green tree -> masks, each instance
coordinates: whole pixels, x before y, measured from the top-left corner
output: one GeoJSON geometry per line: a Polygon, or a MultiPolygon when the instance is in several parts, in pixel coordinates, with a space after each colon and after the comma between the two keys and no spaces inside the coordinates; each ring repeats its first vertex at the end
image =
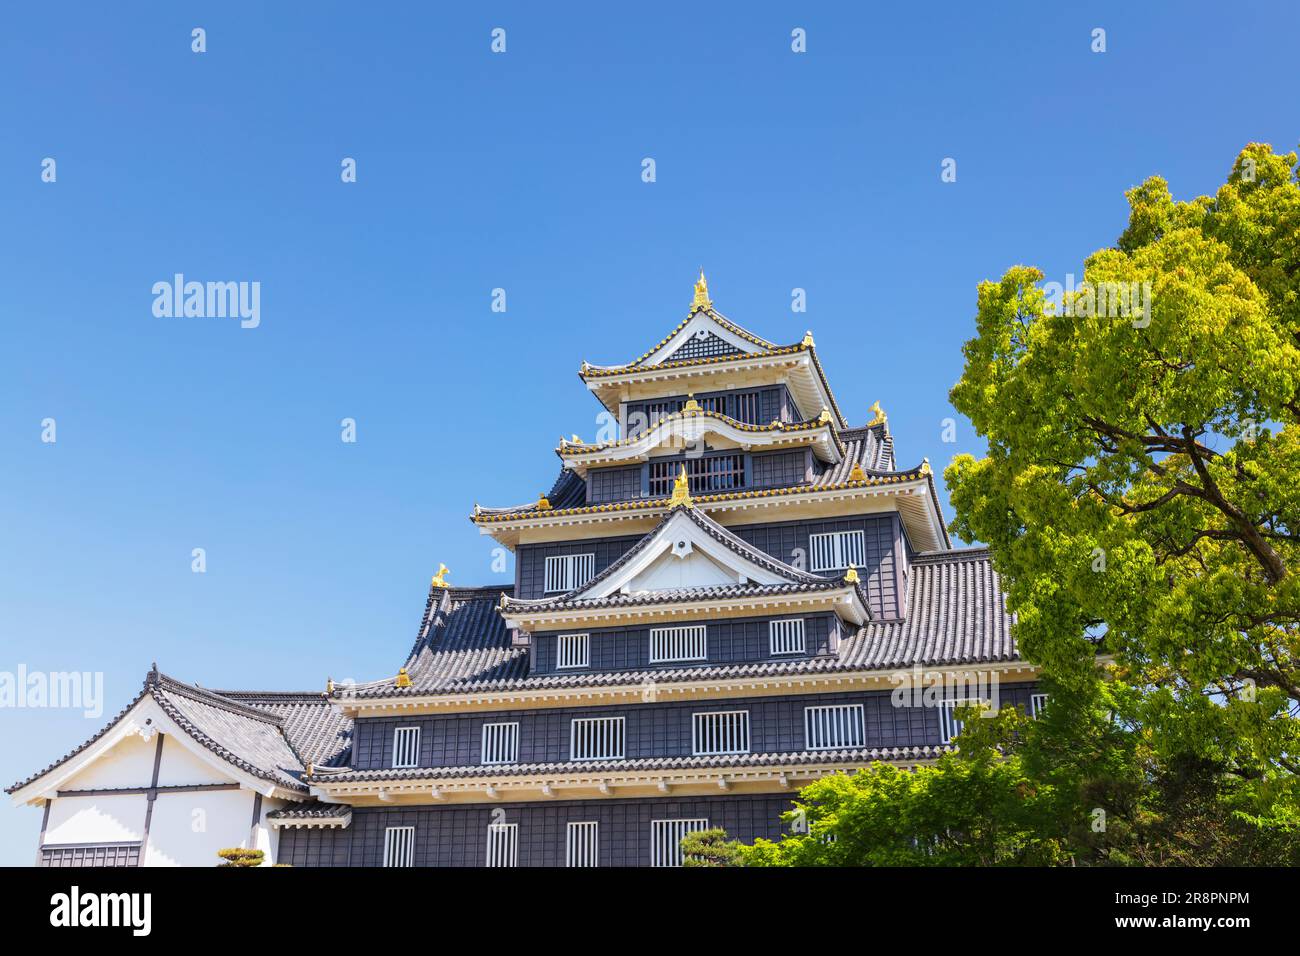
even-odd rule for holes
{"type": "Polygon", "coordinates": [[[684,867],[732,867],[741,865],[741,848],[737,842],[728,840],[725,830],[717,827],[707,830],[690,832],[681,841],[684,867]]]}
{"type": "Polygon", "coordinates": [[[1108,655],[1139,759],[1154,761],[1158,773],[1214,768],[1250,786],[1208,787],[1218,800],[1230,792],[1237,819],[1286,828],[1296,823],[1296,776],[1300,768],[1300,427],[1300,196],[1295,153],[1276,155],[1267,144],[1246,146],[1216,196],[1177,202],[1158,176],[1129,191],[1130,219],[1116,246],[1087,259],[1081,292],[1052,303],[1037,269],[1019,266],[978,288],[977,336],[964,346],[965,370],[950,399],[989,443],[986,457],[958,456],[946,471],[960,537],[988,542],[1008,594],[1020,647],[1067,695],[1095,701],[1098,652],[1108,655]]]}

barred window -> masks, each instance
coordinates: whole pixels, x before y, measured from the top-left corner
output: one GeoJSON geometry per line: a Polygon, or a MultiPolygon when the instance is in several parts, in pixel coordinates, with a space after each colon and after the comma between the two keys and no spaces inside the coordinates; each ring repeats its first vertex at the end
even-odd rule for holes
{"type": "Polygon", "coordinates": [[[493,823],[488,825],[486,867],[517,867],[518,835],[518,823],[493,823]]]}
{"type": "Polygon", "coordinates": [[[970,706],[983,709],[985,702],[977,698],[966,698],[941,702],[939,711],[940,719],[940,739],[942,743],[949,743],[961,733],[965,721],[957,718],[956,713],[958,709],[970,706]]]}
{"type": "Polygon", "coordinates": [[[843,570],[849,567],[861,567],[865,562],[864,532],[861,530],[851,531],[826,533],[810,535],[811,571],[818,572],[833,570],[843,570]]]}
{"type": "Polygon", "coordinates": [[[806,652],[804,620],[800,619],[770,621],[770,655],[779,655],[802,654],[806,652]]]}
{"type": "Polygon", "coordinates": [[[1030,700],[1030,716],[1035,719],[1041,714],[1047,703],[1049,695],[1045,693],[1036,693],[1031,695],[1030,700]]]}
{"type": "Polygon", "coordinates": [[[839,749],[865,746],[863,706],[858,704],[805,707],[805,720],[806,748],[812,750],[839,749]]]}
{"type": "Polygon", "coordinates": [[[599,824],[596,820],[595,821],[569,822],[566,829],[566,867],[598,867],[598,846],[599,824]]]}
{"type": "Polygon", "coordinates": [[[491,764],[515,763],[518,759],[519,722],[484,723],[482,734],[481,764],[491,764]]]}
{"type": "Polygon", "coordinates": [[[546,557],[545,566],[545,578],[544,587],[546,593],[566,592],[577,588],[588,582],[594,575],[595,553],[590,553],[546,557]]]}
{"type": "Polygon", "coordinates": [[[387,827],[385,833],[383,865],[387,867],[413,867],[414,833],[415,828],[411,826],[387,827]]]}
{"type": "Polygon", "coordinates": [[[625,738],[626,734],[624,717],[602,717],[598,718],[576,718],[571,721],[571,760],[622,759],[625,755],[625,738]]]}
{"type": "Polygon", "coordinates": [[[655,628],[650,629],[650,640],[649,663],[707,660],[707,625],[686,625],[682,626],[655,628]]]}
{"type": "Polygon", "coordinates": [[[749,711],[699,712],[693,715],[693,755],[713,755],[747,753],[749,749],[749,711]]]}
{"type": "Polygon", "coordinates": [[[588,667],[590,662],[590,636],[586,633],[558,635],[556,641],[556,668],[581,668],[588,667]]]}
{"type": "Polygon", "coordinates": [[[651,867],[681,867],[684,857],[681,847],[681,841],[687,834],[709,829],[709,820],[704,818],[651,821],[651,867]]]}
{"type": "Polygon", "coordinates": [[[392,763],[392,768],[409,768],[418,766],[420,731],[420,726],[395,727],[392,763]]]}

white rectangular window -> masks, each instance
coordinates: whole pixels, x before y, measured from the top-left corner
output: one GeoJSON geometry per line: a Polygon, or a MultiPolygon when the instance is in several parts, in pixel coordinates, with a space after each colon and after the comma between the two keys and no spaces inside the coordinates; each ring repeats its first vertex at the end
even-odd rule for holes
{"type": "Polygon", "coordinates": [[[598,867],[598,843],[599,825],[596,820],[586,822],[568,822],[566,834],[566,867],[598,867]]]}
{"type": "Polygon", "coordinates": [[[392,768],[408,768],[418,766],[420,730],[418,726],[395,728],[394,735],[392,768]]]}
{"type": "Polygon", "coordinates": [[[810,535],[811,570],[815,572],[834,570],[844,570],[851,566],[857,568],[865,563],[864,531],[852,531],[815,534],[810,535]]]}
{"type": "Polygon", "coordinates": [[[414,833],[414,826],[387,827],[385,833],[383,865],[387,867],[413,867],[414,833]]]}
{"type": "Polygon", "coordinates": [[[517,867],[518,831],[518,823],[494,823],[488,825],[486,867],[517,867]]]}
{"type": "Polygon", "coordinates": [[[960,734],[965,721],[957,718],[956,711],[960,708],[971,706],[982,709],[985,704],[980,699],[968,698],[941,702],[939,713],[940,717],[940,739],[942,743],[949,743],[960,734]]]}
{"type": "Polygon", "coordinates": [[[1037,693],[1030,696],[1030,716],[1035,719],[1041,714],[1047,703],[1049,695],[1045,693],[1037,693]]]}
{"type": "Polygon", "coordinates": [[[589,666],[590,660],[590,635],[585,633],[578,634],[562,634],[557,636],[556,651],[556,668],[584,668],[589,666]]]}
{"type": "Polygon", "coordinates": [[[625,717],[603,717],[601,718],[576,718],[571,721],[571,760],[622,759],[625,755],[625,717]]]}
{"type": "Polygon", "coordinates": [[[838,749],[865,746],[863,708],[861,704],[805,707],[805,720],[806,749],[813,750],[838,749]]]}
{"type": "Polygon", "coordinates": [[[687,625],[682,626],[655,628],[650,629],[650,663],[707,660],[707,625],[687,625]]]}
{"type": "Polygon", "coordinates": [[[546,557],[545,564],[545,593],[567,592],[579,587],[591,579],[594,575],[595,553],[590,553],[546,557]]]}
{"type": "Polygon", "coordinates": [[[736,754],[749,752],[749,711],[701,712],[693,715],[693,755],[703,755],[736,754]]]}
{"type": "Polygon", "coordinates": [[[482,747],[481,764],[491,764],[515,763],[518,759],[519,722],[484,723],[482,734],[482,747]]]}
{"type": "Polygon", "coordinates": [[[651,820],[651,867],[681,867],[683,859],[681,841],[687,834],[709,829],[708,819],[651,820]]]}
{"type": "Polygon", "coordinates": [[[769,627],[770,635],[770,654],[774,656],[781,655],[802,654],[806,651],[804,622],[802,619],[772,620],[769,627]]]}

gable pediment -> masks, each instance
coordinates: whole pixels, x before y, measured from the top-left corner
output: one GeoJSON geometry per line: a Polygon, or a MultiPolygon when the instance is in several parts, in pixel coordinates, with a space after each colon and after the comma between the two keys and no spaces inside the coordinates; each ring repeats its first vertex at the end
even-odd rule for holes
{"type": "Polygon", "coordinates": [[[708,531],[705,523],[709,520],[685,508],[673,513],[637,550],[633,557],[613,573],[595,582],[575,596],[584,599],[598,599],[617,594],[638,594],[686,588],[700,588],[742,584],[764,585],[802,582],[806,576],[792,568],[785,574],[780,564],[743,544],[727,544],[708,531]],[[753,558],[745,556],[746,550],[753,552],[753,558]]]}
{"type": "Polygon", "coordinates": [[[707,310],[697,310],[690,319],[663,344],[646,357],[640,364],[644,366],[654,366],[677,360],[730,355],[761,354],[765,349],[737,334],[715,319],[707,310]]]}

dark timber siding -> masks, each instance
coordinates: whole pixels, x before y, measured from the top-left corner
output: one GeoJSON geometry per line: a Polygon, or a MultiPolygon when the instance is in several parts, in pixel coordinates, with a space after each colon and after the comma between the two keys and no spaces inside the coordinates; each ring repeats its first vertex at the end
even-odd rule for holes
{"type": "MultiPolygon", "coordinates": [[[[391,767],[394,727],[420,726],[420,767],[473,766],[480,763],[484,722],[519,721],[519,763],[563,762],[570,759],[570,721],[576,717],[622,716],[626,718],[626,759],[692,755],[692,714],[714,711],[748,710],[751,753],[785,753],[805,750],[804,707],[836,704],[863,704],[866,747],[871,748],[940,744],[939,708],[909,701],[896,707],[891,690],[835,694],[818,694],[576,708],[539,709],[432,716],[357,719],[354,730],[354,769],[363,770],[391,767]]],[[[1027,708],[1033,683],[1000,684],[999,705],[1027,708]]]]}
{"type": "Polygon", "coordinates": [[[602,503],[627,500],[641,497],[642,479],[642,466],[592,469],[588,474],[587,487],[588,503],[602,503]]]}
{"type": "MultiPolygon", "coordinates": [[[[719,664],[774,660],[786,660],[829,655],[836,650],[835,642],[839,635],[840,621],[835,615],[828,613],[711,621],[707,623],[708,663],[719,664]],[[802,617],[804,623],[806,654],[802,655],[782,655],[774,659],[770,653],[770,621],[802,617]]],[[[681,663],[649,664],[649,625],[634,627],[590,630],[590,666],[586,668],[565,668],[558,673],[582,673],[634,669],[679,668],[681,663]]],[[[575,632],[571,629],[563,632],[540,632],[533,635],[533,675],[555,673],[557,634],[575,632]]]]}
{"type": "Polygon", "coordinates": [[[544,597],[545,577],[545,557],[552,556],[586,553],[595,553],[595,574],[599,573],[615,561],[640,540],[639,536],[611,538],[594,538],[583,541],[576,541],[518,546],[516,554],[516,595],[520,598],[530,599],[544,597]]]}
{"type": "Polygon", "coordinates": [[[518,824],[518,866],[564,866],[566,830],[569,822],[597,821],[600,866],[649,866],[651,861],[651,821],[661,819],[708,819],[710,826],[723,828],[732,836],[748,843],[757,838],[778,839],[782,831],[781,813],[791,809],[791,793],[708,797],[654,798],[452,805],[444,807],[354,808],[350,826],[345,829],[283,829],[280,833],[278,862],[299,866],[382,866],[385,829],[391,826],[414,826],[414,865],[424,867],[480,867],[485,866],[488,828],[491,823],[518,824]]]}
{"type": "Polygon", "coordinates": [[[865,581],[873,613],[882,619],[894,619],[904,615],[905,597],[900,576],[900,562],[896,557],[902,545],[901,524],[896,513],[845,517],[828,520],[773,523],[732,526],[728,529],[744,540],[773,557],[802,568],[809,569],[810,555],[810,535],[817,533],[858,530],[864,530],[866,565],[859,570],[865,581]]]}

